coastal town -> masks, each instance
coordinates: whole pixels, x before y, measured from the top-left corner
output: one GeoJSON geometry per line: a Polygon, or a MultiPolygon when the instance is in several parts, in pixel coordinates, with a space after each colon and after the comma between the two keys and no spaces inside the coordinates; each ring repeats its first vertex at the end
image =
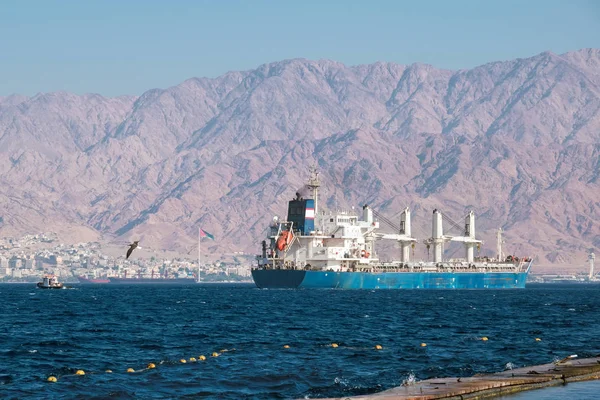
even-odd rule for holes
{"type": "MultiPolygon", "coordinates": [[[[123,246],[122,254],[114,255],[98,242],[88,242],[73,244],[63,244],[55,233],[42,233],[35,235],[28,235],[18,238],[0,237],[0,283],[36,282],[45,274],[55,275],[63,282],[70,283],[100,281],[110,278],[161,279],[192,279],[198,282],[252,282],[251,271],[254,256],[241,253],[234,254],[217,261],[200,261],[188,257],[157,255],[126,258],[125,253],[127,246],[123,246]]],[[[557,269],[553,271],[542,269],[529,275],[528,283],[554,283],[599,282],[594,267],[594,254],[590,253],[587,265],[577,269],[557,269]]]]}
{"type": "Polygon", "coordinates": [[[0,282],[35,282],[44,274],[56,275],[61,281],[74,283],[82,281],[79,277],[86,279],[95,279],[113,277],[128,278],[193,278],[200,282],[218,282],[222,281],[237,282],[251,281],[250,272],[252,257],[239,254],[225,261],[200,262],[196,259],[181,257],[166,257],[158,256],[125,258],[126,245],[122,255],[110,255],[99,242],[91,242],[72,244],[62,244],[55,233],[43,233],[35,235],[28,235],[18,238],[0,237],[0,282]]]}

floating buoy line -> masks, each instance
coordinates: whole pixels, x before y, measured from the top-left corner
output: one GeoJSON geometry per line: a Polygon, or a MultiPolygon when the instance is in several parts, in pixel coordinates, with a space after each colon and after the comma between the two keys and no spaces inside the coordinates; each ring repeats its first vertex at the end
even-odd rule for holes
{"type": "MultiPolygon", "coordinates": [[[[202,354],[196,357],[182,358],[177,361],[172,361],[164,360],[157,363],[149,362],[145,367],[137,370],[132,367],[124,368],[117,372],[121,372],[127,374],[132,374],[141,373],[157,369],[159,365],[166,364],[171,365],[206,362],[209,357],[202,354]]],[[[71,377],[98,374],[102,372],[89,372],[82,369],[76,369],[74,373],[58,375],[51,375],[46,378],[46,382],[55,383],[64,378],[71,377]]],[[[380,344],[376,344],[369,347],[362,347],[344,346],[334,342],[333,343],[320,345],[320,346],[335,349],[343,348],[355,350],[365,351],[372,350],[381,351],[385,348],[380,344]]],[[[233,348],[231,349],[223,349],[217,352],[210,353],[210,358],[216,358],[227,352],[233,352],[237,350],[233,348]]],[[[428,347],[428,343],[423,342],[419,344],[415,344],[415,347],[419,347],[424,348],[428,347]]],[[[476,338],[477,340],[485,342],[490,339],[485,336],[476,338]]],[[[109,374],[114,373],[113,369],[106,369],[102,373],[109,374]]],[[[288,344],[284,344],[279,348],[288,349],[292,347],[288,344]]],[[[536,337],[534,342],[541,342],[542,338],[536,337]]]]}

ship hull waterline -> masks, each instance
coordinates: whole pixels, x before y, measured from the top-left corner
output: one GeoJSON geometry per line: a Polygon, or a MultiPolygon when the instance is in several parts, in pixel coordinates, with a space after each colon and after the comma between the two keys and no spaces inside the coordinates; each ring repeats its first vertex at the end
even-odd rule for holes
{"type": "Polygon", "coordinates": [[[62,289],[66,288],[61,284],[60,286],[45,286],[38,283],[37,286],[37,288],[42,289],[62,289]]]}
{"type": "Polygon", "coordinates": [[[351,289],[524,289],[528,272],[470,272],[466,273],[434,272],[429,273],[417,272],[384,272],[380,273],[364,272],[346,272],[312,271],[281,269],[254,269],[251,274],[255,283],[259,288],[277,288],[281,289],[290,288],[351,289]]]}

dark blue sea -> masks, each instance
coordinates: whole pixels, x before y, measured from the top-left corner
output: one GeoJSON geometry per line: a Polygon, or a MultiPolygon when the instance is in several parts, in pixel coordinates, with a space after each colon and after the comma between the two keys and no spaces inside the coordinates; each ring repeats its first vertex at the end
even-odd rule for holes
{"type": "Polygon", "coordinates": [[[220,284],[188,286],[147,286],[76,285],[66,290],[43,290],[22,284],[2,284],[0,288],[1,313],[0,326],[0,399],[143,398],[285,399],[336,397],[375,393],[413,380],[496,372],[511,368],[551,362],[573,354],[587,358],[600,354],[600,285],[535,285],[522,290],[368,290],[261,290],[250,284],[220,284]],[[190,358],[205,355],[207,359],[201,362],[189,362],[190,358]],[[58,382],[47,383],[48,376],[57,376],[58,382]],[[156,369],[146,370],[147,363],[156,363],[156,369]],[[84,376],[74,375],[78,369],[86,371],[84,376]],[[129,367],[138,372],[127,373],[129,367]]]}

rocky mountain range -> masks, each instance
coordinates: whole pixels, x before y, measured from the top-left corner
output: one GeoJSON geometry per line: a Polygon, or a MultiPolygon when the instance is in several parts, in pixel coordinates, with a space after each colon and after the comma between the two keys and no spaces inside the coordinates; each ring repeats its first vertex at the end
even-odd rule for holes
{"type": "MultiPolygon", "coordinates": [[[[307,179],[309,165],[318,165],[323,186],[319,202],[326,208],[350,209],[367,203],[393,221],[406,205],[413,211],[413,233],[424,239],[431,234],[431,213],[436,207],[459,223],[469,210],[475,210],[478,236],[484,239],[483,254],[495,254],[495,230],[504,228],[506,253],[536,257],[540,265],[582,265],[590,250],[600,251],[600,49],[585,49],[560,55],[547,52],[529,58],[489,63],[469,70],[449,71],[422,64],[402,65],[384,62],[350,67],[334,61],[295,59],[265,64],[251,71],[231,72],[214,79],[193,78],[171,88],[149,90],[140,96],[108,98],[95,94],[43,93],[30,97],[15,95],[0,98],[0,236],[56,231],[63,240],[77,242],[95,240],[117,243],[139,240],[148,247],[196,255],[199,227],[215,235],[216,241],[204,241],[201,248],[209,257],[232,252],[257,253],[267,225],[274,215],[285,215],[287,203],[307,179]]],[[[388,257],[396,256],[394,245],[381,250],[388,257]]],[[[426,257],[424,245],[418,245],[414,256],[426,257]]],[[[448,256],[460,250],[447,248],[448,256]]]]}

